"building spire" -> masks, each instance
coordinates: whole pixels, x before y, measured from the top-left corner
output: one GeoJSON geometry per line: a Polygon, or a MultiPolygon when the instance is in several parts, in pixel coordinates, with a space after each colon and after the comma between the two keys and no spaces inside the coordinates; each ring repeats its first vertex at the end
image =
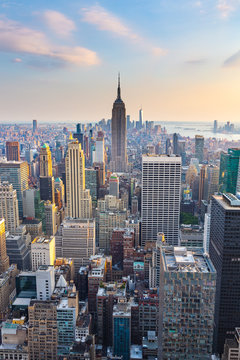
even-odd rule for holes
{"type": "Polygon", "coordinates": [[[121,95],[120,80],[120,71],[118,74],[118,86],[117,95],[117,99],[121,99],[121,95]]]}

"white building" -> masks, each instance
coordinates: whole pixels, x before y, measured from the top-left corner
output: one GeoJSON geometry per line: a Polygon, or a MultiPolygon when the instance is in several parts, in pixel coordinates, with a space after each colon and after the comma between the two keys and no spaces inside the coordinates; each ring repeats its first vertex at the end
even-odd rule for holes
{"type": "Polygon", "coordinates": [[[209,249],[210,235],[210,229],[211,219],[211,215],[210,213],[206,213],[205,215],[204,226],[204,234],[203,243],[204,251],[205,253],[209,253],[209,249]]]}
{"type": "Polygon", "coordinates": [[[5,220],[5,224],[6,230],[13,234],[18,226],[19,226],[19,218],[18,203],[17,194],[16,190],[13,189],[13,185],[8,183],[9,182],[2,182],[4,183],[0,183],[0,218],[4,218],[5,220]]]}
{"type": "Polygon", "coordinates": [[[169,245],[178,245],[179,229],[181,178],[181,157],[176,156],[158,155],[143,155],[142,160],[142,242],[142,246],[148,241],[156,241],[158,232],[164,233],[166,241],[169,245]]]}
{"type": "Polygon", "coordinates": [[[99,131],[96,140],[95,158],[94,162],[100,163],[104,163],[105,161],[104,141],[104,135],[102,131],[99,131]]]}
{"type": "Polygon", "coordinates": [[[95,220],[79,219],[73,219],[65,218],[63,222],[60,226],[57,234],[56,235],[56,257],[65,258],[70,258],[74,260],[75,275],[77,275],[80,267],[88,264],[90,256],[95,255],[95,220]]]}
{"type": "Polygon", "coordinates": [[[36,272],[36,281],[37,295],[37,299],[43,301],[50,300],[55,287],[55,279],[54,268],[53,266],[41,265],[36,272]]]}
{"type": "Polygon", "coordinates": [[[31,246],[31,253],[32,271],[36,271],[39,267],[41,265],[54,265],[55,257],[56,259],[55,252],[55,238],[56,237],[52,236],[49,238],[41,237],[37,237],[32,241],[31,246]]]}

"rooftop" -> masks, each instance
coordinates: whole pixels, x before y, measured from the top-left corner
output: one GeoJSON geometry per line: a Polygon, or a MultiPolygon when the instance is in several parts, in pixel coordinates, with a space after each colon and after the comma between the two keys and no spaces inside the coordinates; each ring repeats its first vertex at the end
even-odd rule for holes
{"type": "Polygon", "coordinates": [[[188,249],[184,247],[163,246],[162,251],[164,262],[163,266],[164,266],[165,271],[172,272],[181,272],[204,273],[216,273],[215,269],[207,255],[203,253],[203,248],[196,248],[188,249]]]}
{"type": "Polygon", "coordinates": [[[240,210],[240,201],[235,195],[228,193],[227,194],[219,195],[213,195],[213,197],[216,201],[220,203],[222,207],[226,210],[240,210]]]}

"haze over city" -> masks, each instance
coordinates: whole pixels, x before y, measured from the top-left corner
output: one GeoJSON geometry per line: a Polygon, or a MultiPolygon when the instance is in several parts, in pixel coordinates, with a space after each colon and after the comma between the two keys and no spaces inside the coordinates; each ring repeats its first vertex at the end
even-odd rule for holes
{"type": "Polygon", "coordinates": [[[211,122],[216,119],[221,122],[239,122],[239,67],[240,63],[239,40],[239,22],[240,4],[239,0],[181,1],[136,0],[108,1],[41,1],[20,1],[14,2],[0,0],[0,7],[0,74],[1,78],[0,123],[30,122],[34,117],[43,122],[94,122],[111,117],[111,104],[115,93],[117,72],[121,71],[122,85],[122,95],[125,100],[127,113],[137,120],[138,112],[141,105],[144,111],[144,118],[153,121],[172,121],[211,122]]]}

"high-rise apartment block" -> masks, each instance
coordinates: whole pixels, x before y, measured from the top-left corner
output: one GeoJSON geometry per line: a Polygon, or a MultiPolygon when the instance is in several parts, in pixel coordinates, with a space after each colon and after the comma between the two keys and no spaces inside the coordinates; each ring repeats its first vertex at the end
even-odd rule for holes
{"type": "Polygon", "coordinates": [[[195,138],[195,156],[199,161],[199,163],[202,163],[204,158],[204,137],[200,135],[196,135],[195,138]]]}
{"type": "Polygon", "coordinates": [[[16,190],[14,190],[12,185],[7,182],[2,182],[4,183],[0,183],[0,218],[4,218],[5,220],[5,224],[6,230],[13,234],[16,229],[19,225],[19,214],[18,205],[17,194],[16,190]]]}
{"type": "Polygon", "coordinates": [[[19,215],[21,218],[23,215],[23,191],[27,190],[28,188],[28,182],[29,170],[28,163],[26,162],[18,161],[20,162],[12,161],[3,161],[1,162],[0,163],[0,180],[1,182],[6,181],[8,181],[13,187],[17,192],[19,215]]]}
{"type": "Polygon", "coordinates": [[[212,352],[214,310],[216,283],[216,272],[212,263],[199,247],[191,251],[183,247],[162,246],[160,263],[161,268],[160,273],[159,300],[159,347],[158,360],[165,360],[172,359],[181,360],[189,360],[198,359],[205,360],[210,359],[212,352]]]}
{"type": "Polygon", "coordinates": [[[92,203],[90,194],[90,190],[85,189],[85,159],[81,145],[77,142],[79,141],[75,141],[70,143],[69,142],[67,155],[66,160],[66,185],[67,207],[67,216],[74,218],[88,219],[92,217],[92,203]]]}
{"type": "Polygon", "coordinates": [[[95,220],[73,219],[65,218],[63,222],[60,226],[55,238],[56,238],[56,257],[65,258],[72,258],[74,261],[75,273],[76,277],[81,266],[88,265],[90,256],[95,255],[95,220]]]}
{"type": "Polygon", "coordinates": [[[58,335],[57,322],[57,305],[56,301],[38,301],[32,300],[28,309],[29,319],[28,340],[29,360],[38,360],[42,359],[47,360],[57,360],[57,339],[58,335]]]}
{"type": "Polygon", "coordinates": [[[240,149],[236,148],[230,148],[227,153],[222,153],[221,156],[220,164],[219,179],[219,190],[222,192],[227,192],[231,193],[235,195],[237,191],[237,185],[239,169],[240,149]]]}
{"type": "Polygon", "coordinates": [[[19,142],[17,141],[7,141],[6,144],[6,149],[7,161],[20,161],[20,157],[19,142]]]}
{"type": "Polygon", "coordinates": [[[181,157],[175,156],[153,155],[143,155],[142,160],[142,206],[142,245],[149,241],[156,241],[158,232],[164,233],[167,244],[178,245],[179,221],[180,212],[181,172],[181,157]]]}
{"type": "Polygon", "coordinates": [[[32,241],[31,246],[31,255],[32,267],[32,271],[36,271],[39,267],[41,265],[54,265],[55,259],[56,258],[55,251],[55,238],[56,237],[52,236],[49,238],[41,237],[37,237],[32,241]]]}
{"type": "Polygon", "coordinates": [[[127,131],[126,116],[126,112],[125,105],[121,98],[120,79],[119,77],[118,85],[117,98],[113,104],[111,128],[112,132],[112,140],[111,157],[111,161],[110,165],[111,171],[116,172],[127,172],[127,131]]]}
{"type": "Polygon", "coordinates": [[[239,326],[240,320],[240,305],[239,301],[240,295],[240,279],[239,275],[240,271],[240,201],[235,195],[229,194],[218,195],[212,196],[211,212],[210,235],[209,255],[217,272],[216,300],[214,325],[215,323],[214,336],[214,352],[222,354],[224,343],[227,337],[231,337],[234,332],[235,328],[239,326]]]}
{"type": "Polygon", "coordinates": [[[2,217],[2,219],[0,219],[0,274],[4,273],[9,267],[9,257],[7,256],[6,245],[6,240],[5,225],[5,221],[2,217]]]}

